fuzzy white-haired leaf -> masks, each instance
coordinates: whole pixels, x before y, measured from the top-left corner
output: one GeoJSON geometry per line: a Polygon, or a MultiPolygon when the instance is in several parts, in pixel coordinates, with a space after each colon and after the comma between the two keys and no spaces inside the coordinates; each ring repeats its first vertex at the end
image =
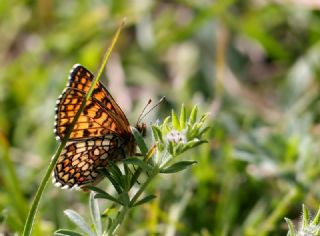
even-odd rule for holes
{"type": "Polygon", "coordinates": [[[97,235],[102,235],[102,227],[100,213],[98,202],[98,200],[94,198],[94,195],[96,195],[92,192],[90,193],[89,204],[91,218],[95,228],[97,235]]]}
{"type": "Polygon", "coordinates": [[[80,215],[76,212],[70,209],[68,209],[64,211],[65,215],[77,226],[85,233],[89,235],[90,236],[96,236],[96,234],[92,231],[90,227],[80,215]]]}

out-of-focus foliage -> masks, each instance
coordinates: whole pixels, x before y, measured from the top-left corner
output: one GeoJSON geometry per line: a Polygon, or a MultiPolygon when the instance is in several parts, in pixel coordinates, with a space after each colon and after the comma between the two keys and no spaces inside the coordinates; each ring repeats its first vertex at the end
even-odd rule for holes
{"type": "MultiPolygon", "coordinates": [[[[299,0],[285,1],[257,0],[178,0],[174,1],[120,0],[77,0],[60,1],[44,0],[32,1],[2,0],[0,4],[0,207],[1,233],[21,232],[31,200],[57,145],[52,132],[55,101],[65,86],[70,68],[76,63],[80,63],[93,71],[97,70],[103,53],[122,18],[127,17],[127,25],[107,67],[104,81],[133,124],[145,103],[151,98],[155,101],[165,94],[167,102],[147,117],[148,123],[165,118],[172,108],[179,108],[182,102],[189,108],[198,103],[200,111],[211,111],[209,143],[201,146],[195,151],[186,154],[199,162],[188,170],[157,179],[149,189],[157,198],[129,215],[119,235],[149,235],[153,233],[164,235],[282,235],[288,231],[284,217],[299,220],[302,202],[313,212],[318,208],[320,196],[320,105],[319,101],[320,87],[320,7],[318,1],[299,0]]],[[[73,209],[85,217],[90,218],[87,207],[88,193],[61,190],[49,185],[42,200],[34,235],[50,235],[55,229],[75,227],[63,214],[65,208],[73,209]]],[[[110,184],[105,182],[100,187],[109,188],[110,184]]]]}

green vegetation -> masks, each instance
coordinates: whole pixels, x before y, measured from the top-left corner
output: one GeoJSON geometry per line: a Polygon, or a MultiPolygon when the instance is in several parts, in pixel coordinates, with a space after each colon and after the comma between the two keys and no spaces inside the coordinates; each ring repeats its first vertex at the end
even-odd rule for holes
{"type": "MultiPolygon", "coordinates": [[[[197,117],[198,108],[194,107],[188,119],[183,105],[182,107],[179,121],[177,115],[173,112],[171,117],[166,118],[163,124],[152,126],[154,143],[149,150],[138,130],[133,127],[133,134],[144,158],[129,157],[123,161],[123,171],[115,164],[111,163],[107,169],[102,170],[105,177],[113,186],[117,196],[114,196],[97,187],[91,186],[86,187],[97,194],[91,194],[89,203],[93,225],[92,229],[78,213],[68,209],[64,212],[84,233],[92,236],[109,235],[116,235],[122,227],[125,220],[131,210],[153,200],[157,196],[153,195],[143,196],[146,189],[158,175],[165,174],[173,174],[182,171],[196,163],[196,161],[179,160],[177,157],[183,153],[206,142],[202,137],[208,128],[204,126],[207,115],[203,115],[198,122],[197,117]],[[106,227],[102,231],[102,222],[98,204],[96,200],[97,198],[106,199],[110,204],[103,215],[106,227]],[[145,174],[145,178],[141,178],[141,174],[145,174]]],[[[56,235],[73,235],[78,232],[70,232],[70,230],[61,229],[55,232],[56,235]]]]}
{"type": "MultiPolygon", "coordinates": [[[[104,53],[123,17],[127,18],[127,23],[103,75],[102,79],[133,125],[150,97],[155,101],[165,95],[167,100],[145,118],[148,126],[148,135],[145,141],[147,147],[151,147],[159,130],[150,127],[154,124],[162,125],[171,110],[178,111],[183,103],[188,114],[197,103],[200,114],[211,112],[206,121],[210,128],[204,137],[208,142],[180,155],[178,160],[198,162],[179,173],[157,175],[147,186],[142,197],[150,196],[144,204],[131,208],[117,232],[121,235],[253,235],[285,235],[290,227],[290,234],[295,235],[299,220],[305,226],[318,223],[318,218],[310,217],[306,207],[312,212],[318,211],[320,199],[320,102],[320,76],[320,5],[316,2],[299,0],[285,1],[188,0],[166,1],[83,0],[77,1],[5,1],[0,2],[0,178],[0,234],[21,234],[35,193],[59,144],[54,138],[53,130],[55,101],[66,85],[69,69],[78,62],[94,72],[98,70],[104,53]]],[[[85,192],[61,190],[49,183],[43,194],[32,235],[52,235],[58,228],[82,232],[68,219],[75,212],[88,222],[98,225],[96,214],[102,213],[101,228],[106,229],[109,216],[117,213],[112,201],[95,199],[85,192]]],[[[104,180],[97,186],[104,192],[115,193],[111,182],[104,180]]],[[[142,159],[129,159],[125,165],[145,166],[138,161],[142,159]]],[[[148,175],[143,175],[140,181],[142,186],[148,175]]],[[[171,151],[181,151],[181,147],[174,146],[171,151]]]]}
{"type": "Polygon", "coordinates": [[[310,216],[308,209],[303,205],[303,214],[301,222],[298,229],[296,230],[291,220],[286,218],[284,219],[287,221],[289,229],[288,236],[311,235],[314,236],[319,236],[320,234],[319,222],[320,218],[320,208],[318,211],[316,215],[311,221],[310,216]]]}

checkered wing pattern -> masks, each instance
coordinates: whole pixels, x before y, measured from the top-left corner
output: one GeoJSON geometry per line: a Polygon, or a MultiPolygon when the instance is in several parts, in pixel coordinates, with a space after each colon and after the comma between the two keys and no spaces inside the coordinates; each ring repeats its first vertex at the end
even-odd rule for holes
{"type": "MultiPolygon", "coordinates": [[[[124,158],[127,153],[134,153],[135,145],[132,133],[127,119],[123,112],[105,87],[99,82],[95,87],[72,131],[68,142],[61,154],[55,167],[53,175],[53,182],[58,186],[65,188],[82,188],[88,185],[97,183],[99,180],[99,168],[107,167],[110,161],[117,161],[124,158]]],[[[72,122],[84,99],[90,87],[94,77],[93,74],[81,65],[75,65],[71,71],[67,86],[57,101],[56,111],[55,130],[56,138],[61,139],[64,137],[67,129],[72,122]]]]}
{"type": "Polygon", "coordinates": [[[53,175],[55,185],[64,188],[73,188],[77,189],[89,184],[93,184],[100,179],[99,169],[107,166],[110,161],[116,162],[124,158],[124,154],[121,147],[122,143],[118,137],[113,135],[108,135],[101,138],[96,138],[84,140],[85,141],[68,142],[65,148],[61,154],[55,167],[53,175]]]}
{"type": "MultiPolygon", "coordinates": [[[[104,86],[99,82],[95,87],[91,96],[79,118],[70,136],[70,140],[97,137],[113,133],[120,135],[132,133],[131,132],[128,120],[121,109],[104,86]]],[[[81,65],[75,65],[71,71],[67,87],[63,92],[57,101],[56,112],[55,127],[54,131],[57,139],[62,139],[64,136],[67,128],[72,122],[75,115],[80,107],[83,100],[90,87],[94,77],[93,74],[81,65]]]]}

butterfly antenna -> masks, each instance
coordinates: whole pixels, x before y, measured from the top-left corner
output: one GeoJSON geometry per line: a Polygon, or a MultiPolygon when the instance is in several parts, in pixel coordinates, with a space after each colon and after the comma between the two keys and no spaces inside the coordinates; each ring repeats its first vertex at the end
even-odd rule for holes
{"type": "Polygon", "coordinates": [[[143,114],[147,107],[151,104],[152,101],[153,100],[149,99],[147,104],[145,106],[140,114],[136,124],[136,126],[139,124],[142,119],[143,114]]]}
{"type": "MultiPolygon", "coordinates": [[[[144,115],[140,115],[139,120],[140,121],[154,109],[165,100],[165,96],[163,96],[157,103],[144,114],[142,113],[144,115]]],[[[151,101],[151,100],[152,99],[148,100],[151,101]]],[[[146,105],[145,109],[147,107],[146,105]]],[[[149,106],[149,103],[148,104],[149,106]]]]}

